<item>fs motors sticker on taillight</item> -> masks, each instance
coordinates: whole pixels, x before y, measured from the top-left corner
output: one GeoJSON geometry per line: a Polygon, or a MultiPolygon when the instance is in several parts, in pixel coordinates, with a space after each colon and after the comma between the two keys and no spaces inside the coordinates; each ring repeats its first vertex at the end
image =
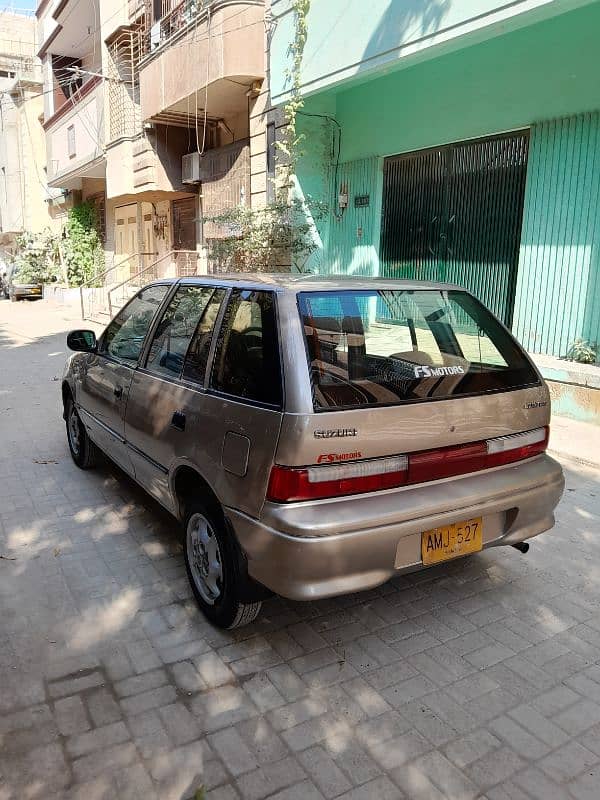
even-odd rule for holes
{"type": "Polygon", "coordinates": [[[549,431],[548,426],[521,433],[475,442],[393,456],[338,464],[298,467],[274,465],[271,471],[266,500],[279,503],[294,502],[344,496],[372,492],[462,475],[520,461],[543,453],[547,448],[549,431]]]}

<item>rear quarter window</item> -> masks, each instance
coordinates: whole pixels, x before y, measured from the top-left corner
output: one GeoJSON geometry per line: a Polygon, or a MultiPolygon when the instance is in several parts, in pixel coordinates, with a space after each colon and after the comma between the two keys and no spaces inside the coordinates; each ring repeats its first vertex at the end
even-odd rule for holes
{"type": "Polygon", "coordinates": [[[539,384],[538,376],[525,354],[513,338],[483,305],[470,294],[457,290],[393,290],[302,292],[298,298],[310,369],[315,410],[435,400],[509,390],[539,384]]]}
{"type": "Polygon", "coordinates": [[[271,292],[234,289],[230,296],[218,337],[209,388],[240,399],[279,408],[282,403],[282,384],[275,302],[275,295],[271,292]]]}

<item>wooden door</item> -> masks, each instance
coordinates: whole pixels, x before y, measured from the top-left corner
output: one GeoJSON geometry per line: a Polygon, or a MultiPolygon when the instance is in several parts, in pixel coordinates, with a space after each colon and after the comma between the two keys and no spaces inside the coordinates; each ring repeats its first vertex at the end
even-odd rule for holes
{"type": "Polygon", "coordinates": [[[125,280],[139,271],[138,252],[137,204],[126,205],[115,209],[115,264],[119,265],[116,283],[125,280]]]}

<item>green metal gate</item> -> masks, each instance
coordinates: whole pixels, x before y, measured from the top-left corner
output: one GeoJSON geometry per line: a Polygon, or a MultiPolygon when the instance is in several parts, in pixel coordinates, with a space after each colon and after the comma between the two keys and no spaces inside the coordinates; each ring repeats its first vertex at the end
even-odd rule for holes
{"type": "Polygon", "coordinates": [[[475,294],[509,326],[512,322],[525,188],[528,147],[528,130],[488,138],[458,143],[388,158],[384,162],[384,172],[381,247],[381,274],[388,277],[451,282],[464,286],[475,294]]]}

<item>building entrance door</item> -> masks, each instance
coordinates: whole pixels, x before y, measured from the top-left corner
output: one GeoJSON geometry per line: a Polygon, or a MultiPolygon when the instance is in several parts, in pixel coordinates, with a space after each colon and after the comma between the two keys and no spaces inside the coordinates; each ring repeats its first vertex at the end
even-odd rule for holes
{"type": "Polygon", "coordinates": [[[197,199],[196,196],[172,201],[173,223],[173,246],[175,250],[196,250],[197,199]]]}
{"type": "Polygon", "coordinates": [[[139,269],[137,253],[139,252],[138,243],[137,210],[137,204],[132,204],[126,206],[116,207],[115,212],[115,264],[119,264],[118,275],[118,280],[123,281],[136,274],[139,269]]]}
{"type": "Polygon", "coordinates": [[[381,247],[381,274],[386,277],[449,282],[458,284],[470,290],[510,327],[512,321],[523,211],[529,135],[527,130],[487,138],[457,143],[384,159],[384,172],[381,247]]]}

